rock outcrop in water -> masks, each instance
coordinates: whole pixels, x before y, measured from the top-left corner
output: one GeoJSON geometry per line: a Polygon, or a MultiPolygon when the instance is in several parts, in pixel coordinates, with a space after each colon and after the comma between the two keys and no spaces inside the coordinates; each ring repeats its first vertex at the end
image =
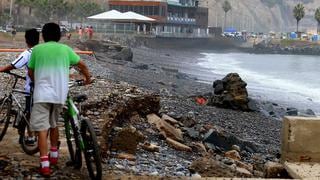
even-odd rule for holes
{"type": "Polygon", "coordinates": [[[236,73],[231,73],[224,77],[222,80],[218,80],[214,81],[213,86],[214,90],[214,94],[211,98],[209,105],[211,105],[219,107],[232,109],[245,111],[249,111],[248,102],[249,102],[247,88],[246,90],[247,83],[242,80],[240,76],[236,73]]]}

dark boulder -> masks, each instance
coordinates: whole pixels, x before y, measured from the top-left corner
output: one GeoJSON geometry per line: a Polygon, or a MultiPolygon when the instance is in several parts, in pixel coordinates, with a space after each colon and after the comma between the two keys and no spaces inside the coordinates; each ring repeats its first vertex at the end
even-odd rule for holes
{"type": "Polygon", "coordinates": [[[287,110],[286,115],[291,116],[298,116],[298,109],[296,108],[287,108],[287,110]]]}
{"type": "Polygon", "coordinates": [[[132,48],[123,48],[121,51],[111,57],[114,59],[119,60],[132,61],[133,59],[133,53],[131,49],[132,48]]]}
{"type": "Polygon", "coordinates": [[[224,131],[221,129],[216,129],[211,129],[204,137],[204,142],[207,143],[213,144],[214,146],[224,150],[228,150],[232,149],[232,146],[235,145],[239,146],[240,148],[252,153],[260,151],[259,150],[259,145],[253,142],[249,141],[243,140],[239,138],[234,135],[224,131]]]}
{"type": "Polygon", "coordinates": [[[216,80],[215,82],[214,80],[213,86],[214,90],[214,94],[222,94],[224,90],[224,85],[222,80],[216,80]]]}
{"type": "Polygon", "coordinates": [[[249,103],[247,88],[246,90],[247,83],[242,80],[240,76],[236,73],[230,73],[225,77],[221,80],[218,80],[213,83],[214,90],[214,94],[211,98],[209,105],[212,105],[224,108],[226,108],[238,110],[248,111],[250,110],[248,105],[248,101],[249,103]]]}

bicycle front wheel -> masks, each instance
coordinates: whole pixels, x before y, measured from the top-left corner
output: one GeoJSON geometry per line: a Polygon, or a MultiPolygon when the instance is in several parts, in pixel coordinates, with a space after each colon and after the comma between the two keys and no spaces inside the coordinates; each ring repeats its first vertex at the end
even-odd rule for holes
{"type": "Polygon", "coordinates": [[[90,178],[93,179],[97,179],[97,180],[102,178],[102,170],[101,159],[101,155],[98,143],[97,142],[97,138],[94,130],[92,126],[91,122],[86,119],[82,120],[81,133],[84,143],[85,147],[84,152],[86,163],[90,178]]]}
{"type": "Polygon", "coordinates": [[[82,165],[82,161],[80,145],[79,136],[80,134],[74,123],[74,119],[73,119],[70,117],[65,120],[65,130],[68,148],[70,156],[72,166],[77,169],[80,169],[82,165]]]}
{"type": "Polygon", "coordinates": [[[0,141],[2,140],[5,134],[10,123],[11,116],[11,112],[12,104],[10,100],[6,98],[5,98],[1,100],[0,101],[0,141]]]}

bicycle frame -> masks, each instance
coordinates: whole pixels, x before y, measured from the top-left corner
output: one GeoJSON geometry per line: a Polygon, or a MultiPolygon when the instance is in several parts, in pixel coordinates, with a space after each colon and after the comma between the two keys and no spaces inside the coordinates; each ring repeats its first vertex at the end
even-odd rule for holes
{"type": "MultiPolygon", "coordinates": [[[[23,120],[27,123],[28,126],[30,126],[30,124],[24,112],[24,108],[22,106],[19,102],[16,96],[14,95],[17,93],[31,96],[31,93],[28,93],[24,90],[17,89],[15,88],[19,78],[22,79],[24,78],[20,76],[14,74],[15,79],[11,89],[12,89],[8,96],[6,93],[4,100],[3,101],[4,104],[8,99],[17,105],[18,109],[18,113],[22,115],[23,120]],[[23,113],[20,113],[21,112],[23,113]]],[[[13,123],[14,125],[16,122],[16,117],[13,123]]]]}
{"type": "MultiPolygon", "coordinates": [[[[64,117],[66,132],[70,132],[71,128],[70,123],[74,123],[75,127],[76,127],[76,131],[78,131],[78,137],[80,144],[80,149],[83,150],[84,150],[85,146],[84,145],[83,139],[80,132],[81,124],[81,119],[79,118],[80,114],[78,109],[75,105],[71,97],[68,96],[67,99],[66,103],[66,107],[65,107],[67,111],[66,112],[64,117]],[[74,122],[69,122],[72,121],[74,122]],[[71,118],[68,118],[69,117],[71,118]]],[[[71,139],[71,137],[70,133],[66,133],[67,139],[71,139]]]]}

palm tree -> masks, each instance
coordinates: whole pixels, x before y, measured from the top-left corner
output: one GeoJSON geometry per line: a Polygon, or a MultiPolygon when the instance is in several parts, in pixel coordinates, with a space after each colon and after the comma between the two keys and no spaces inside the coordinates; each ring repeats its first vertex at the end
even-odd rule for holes
{"type": "Polygon", "coordinates": [[[315,12],[315,18],[318,24],[317,25],[317,33],[319,33],[320,31],[320,8],[317,8],[315,12]]]}
{"type": "Polygon", "coordinates": [[[224,24],[224,28],[226,28],[226,23],[227,15],[228,11],[230,11],[232,7],[231,6],[230,2],[227,0],[225,0],[222,6],[223,10],[225,13],[224,24]]]}
{"type": "Polygon", "coordinates": [[[299,23],[301,19],[305,16],[305,10],[303,4],[300,3],[298,4],[294,7],[293,13],[295,18],[296,18],[297,22],[297,33],[299,29],[299,23]]]}

